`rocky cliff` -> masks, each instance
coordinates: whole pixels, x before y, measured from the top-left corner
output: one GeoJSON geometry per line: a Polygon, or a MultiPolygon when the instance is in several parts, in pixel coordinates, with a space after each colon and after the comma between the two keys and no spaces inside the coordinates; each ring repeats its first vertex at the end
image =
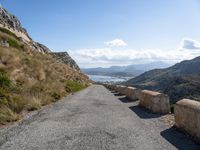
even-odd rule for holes
{"type": "MultiPolygon", "coordinates": [[[[68,65],[72,68],[75,69],[80,70],[78,66],[74,60],[69,56],[67,52],[53,53],[49,48],[42,44],[34,41],[31,39],[28,33],[25,28],[22,27],[21,23],[17,18],[17,17],[11,14],[6,10],[4,8],[0,7],[0,31],[8,33],[8,30],[10,33],[8,34],[14,34],[14,36],[17,36],[22,43],[26,43],[26,45],[28,45],[30,49],[44,53],[50,53],[60,62],[64,63],[68,65]]],[[[0,45],[7,47],[9,47],[10,43],[4,39],[0,39],[0,45]]]]}
{"type": "Polygon", "coordinates": [[[80,70],[79,66],[77,65],[75,61],[71,58],[67,52],[55,52],[51,54],[54,56],[52,57],[54,57],[59,61],[63,63],[67,64],[72,68],[78,70],[80,70]]]}
{"type": "Polygon", "coordinates": [[[10,30],[14,33],[19,37],[24,39],[28,41],[31,41],[31,39],[28,34],[26,30],[27,29],[24,29],[21,25],[20,21],[15,16],[11,14],[6,10],[4,8],[0,7],[0,24],[1,24],[0,26],[10,30]]]}

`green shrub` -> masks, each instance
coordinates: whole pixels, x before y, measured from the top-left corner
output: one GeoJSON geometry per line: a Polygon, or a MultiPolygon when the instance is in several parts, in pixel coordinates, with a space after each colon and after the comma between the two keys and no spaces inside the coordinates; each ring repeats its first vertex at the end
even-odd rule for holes
{"type": "Polygon", "coordinates": [[[5,73],[1,72],[0,73],[0,87],[5,88],[6,87],[10,87],[11,85],[11,81],[7,75],[5,73]]]}
{"type": "Polygon", "coordinates": [[[61,99],[61,95],[55,92],[51,94],[51,95],[53,99],[53,101],[57,101],[57,100],[61,99]]]}
{"type": "Polygon", "coordinates": [[[20,119],[20,116],[12,111],[12,110],[5,106],[1,107],[0,108],[0,124],[6,124],[7,122],[11,122],[16,121],[20,119]]]}
{"type": "Polygon", "coordinates": [[[84,86],[83,84],[76,81],[67,80],[65,83],[65,86],[66,92],[76,92],[81,90],[85,88],[85,84],[84,86]]]}
{"type": "Polygon", "coordinates": [[[18,113],[19,113],[24,109],[27,102],[21,97],[19,96],[12,96],[14,97],[10,98],[8,104],[9,102],[9,107],[13,112],[18,113]]]}
{"type": "Polygon", "coordinates": [[[0,87],[0,106],[4,105],[8,105],[8,101],[10,98],[10,93],[6,90],[0,87]]]}
{"type": "Polygon", "coordinates": [[[41,108],[41,103],[39,99],[37,98],[33,98],[29,100],[29,102],[26,107],[28,111],[32,111],[37,110],[41,108]]]}
{"type": "Polygon", "coordinates": [[[19,49],[23,48],[21,46],[16,40],[9,38],[8,40],[9,46],[19,49]]]}

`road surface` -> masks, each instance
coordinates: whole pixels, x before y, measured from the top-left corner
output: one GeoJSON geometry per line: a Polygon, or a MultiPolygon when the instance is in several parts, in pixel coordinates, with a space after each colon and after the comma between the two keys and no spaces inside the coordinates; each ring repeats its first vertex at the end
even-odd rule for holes
{"type": "Polygon", "coordinates": [[[167,124],[162,119],[162,117],[151,113],[137,106],[137,102],[129,102],[124,97],[110,91],[104,87],[99,85],[92,85],[86,89],[73,95],[68,96],[62,100],[50,106],[46,107],[42,110],[34,114],[20,122],[7,128],[0,129],[0,150],[130,150],[134,149],[139,150],[155,150],[192,149],[200,149],[200,146],[194,143],[191,139],[167,124]]]}

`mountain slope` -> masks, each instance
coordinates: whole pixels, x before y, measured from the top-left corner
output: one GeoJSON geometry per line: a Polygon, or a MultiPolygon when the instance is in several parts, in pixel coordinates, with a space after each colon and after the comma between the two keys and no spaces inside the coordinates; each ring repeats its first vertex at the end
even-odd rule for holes
{"type": "Polygon", "coordinates": [[[102,67],[96,68],[84,68],[81,70],[87,74],[92,75],[104,75],[120,77],[130,77],[139,75],[145,72],[146,71],[157,68],[165,68],[170,66],[171,65],[158,61],[154,62],[145,64],[139,64],[124,66],[112,66],[108,68],[100,68],[102,67]]]}
{"type": "Polygon", "coordinates": [[[68,94],[82,89],[89,85],[90,82],[88,77],[79,70],[77,65],[74,61],[68,54],[64,58],[61,56],[56,57],[56,58],[52,56],[53,54],[50,49],[43,45],[39,43],[33,41],[29,36],[25,29],[21,27],[21,23],[17,18],[10,14],[4,9],[0,7],[0,18],[1,22],[0,33],[0,125],[9,122],[17,120],[21,117],[22,112],[29,111],[41,108],[41,106],[54,102],[60,99],[64,96],[68,94]],[[60,57],[62,57],[62,61],[60,61],[60,57]]]}
{"type": "Polygon", "coordinates": [[[173,66],[165,69],[158,69],[149,71],[137,77],[130,80],[125,83],[127,85],[135,86],[140,88],[145,89],[157,90],[167,94],[170,96],[172,102],[175,102],[183,98],[189,98],[193,99],[200,100],[200,57],[190,60],[184,61],[173,66]]]}
{"type": "Polygon", "coordinates": [[[81,70],[80,69],[76,62],[71,58],[67,52],[56,52],[52,53],[52,54],[54,58],[55,58],[60,62],[64,63],[68,65],[72,68],[77,70],[81,70]]]}

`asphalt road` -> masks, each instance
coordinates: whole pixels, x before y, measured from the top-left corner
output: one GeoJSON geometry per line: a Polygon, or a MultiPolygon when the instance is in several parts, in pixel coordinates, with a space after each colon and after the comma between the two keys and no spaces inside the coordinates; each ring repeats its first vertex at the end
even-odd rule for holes
{"type": "Polygon", "coordinates": [[[137,102],[128,102],[123,96],[119,96],[116,94],[99,85],[94,85],[82,91],[69,96],[58,102],[50,106],[46,107],[42,110],[34,114],[20,122],[7,128],[0,129],[0,150],[77,150],[130,150],[134,149],[139,150],[159,150],[188,149],[186,150],[200,149],[200,145],[195,144],[190,138],[175,129],[176,128],[171,127],[162,120],[163,117],[153,114],[137,106],[137,102]]]}

